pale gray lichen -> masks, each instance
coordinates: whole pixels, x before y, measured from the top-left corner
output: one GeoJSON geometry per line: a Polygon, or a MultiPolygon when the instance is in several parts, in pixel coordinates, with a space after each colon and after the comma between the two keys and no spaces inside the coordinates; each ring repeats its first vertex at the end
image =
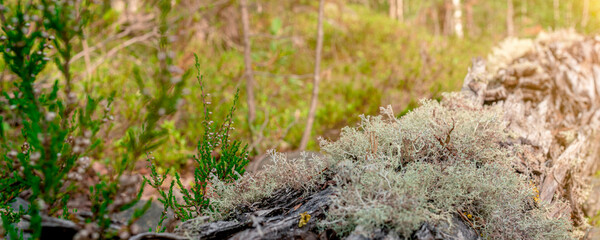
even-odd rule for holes
{"type": "Polygon", "coordinates": [[[329,227],[341,234],[347,234],[358,226],[374,229],[379,228],[392,229],[408,237],[424,222],[448,222],[456,214],[467,216],[471,224],[484,237],[490,239],[572,239],[570,222],[564,218],[547,216],[545,211],[553,206],[540,205],[536,200],[536,192],[525,177],[515,172],[511,165],[516,159],[515,152],[519,151],[518,146],[500,146],[502,142],[508,142],[508,134],[499,109],[492,107],[478,107],[461,98],[460,94],[452,94],[440,103],[430,100],[422,102],[422,106],[398,120],[389,110],[383,109],[384,116],[364,117],[357,128],[344,128],[338,142],[322,141],[322,147],[337,163],[333,168],[336,173],[336,192],[326,220],[321,223],[323,227],[329,227]]]}
{"type": "Polygon", "coordinates": [[[550,212],[555,206],[538,203],[534,186],[526,176],[516,173],[512,166],[516,161],[520,148],[518,144],[508,144],[510,137],[499,108],[478,106],[458,94],[448,94],[442,102],[430,100],[422,101],[422,106],[397,120],[390,108],[384,109],[381,116],[363,116],[357,128],[343,128],[339,139],[333,142],[322,140],[321,147],[328,154],[323,158],[318,157],[291,160],[273,152],[274,163],[264,171],[244,176],[234,183],[212,182],[212,203],[215,208],[207,213],[215,219],[225,219],[237,206],[248,205],[268,197],[279,188],[311,189],[324,183],[324,168],[333,178],[335,192],[325,220],[318,220],[321,227],[334,229],[339,235],[346,235],[358,227],[373,230],[382,228],[397,232],[407,237],[426,221],[431,224],[448,223],[453,216],[462,215],[485,239],[573,239],[571,222],[564,216],[551,216],[550,212]]]}
{"type": "Polygon", "coordinates": [[[210,191],[212,210],[207,210],[206,214],[215,220],[222,220],[228,217],[230,212],[236,207],[245,205],[247,206],[255,202],[268,197],[277,190],[282,188],[303,189],[308,190],[323,180],[320,174],[326,166],[326,161],[317,155],[309,157],[305,155],[295,159],[289,159],[283,154],[272,151],[269,153],[272,160],[272,164],[265,167],[265,169],[254,174],[247,174],[243,176],[235,182],[231,183],[222,182],[217,179],[211,180],[211,193],[210,191]]]}

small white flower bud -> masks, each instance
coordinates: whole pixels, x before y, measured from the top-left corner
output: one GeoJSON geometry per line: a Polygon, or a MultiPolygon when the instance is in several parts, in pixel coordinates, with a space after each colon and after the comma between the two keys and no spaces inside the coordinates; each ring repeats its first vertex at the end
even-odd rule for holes
{"type": "Polygon", "coordinates": [[[35,161],[39,160],[41,156],[41,153],[36,151],[37,152],[35,152],[30,155],[30,160],[35,161]]]}
{"type": "Polygon", "coordinates": [[[77,146],[75,146],[74,148],[73,146],[72,152],[76,154],[77,154],[81,153],[83,149],[81,147],[77,146]]]}
{"type": "Polygon", "coordinates": [[[176,84],[180,82],[181,82],[181,77],[177,76],[178,77],[172,77],[170,80],[172,84],[176,84]]]}
{"type": "Polygon", "coordinates": [[[177,66],[173,65],[169,65],[171,66],[168,66],[168,71],[174,74],[182,74],[183,72],[183,70],[177,66]]]}
{"type": "Polygon", "coordinates": [[[162,61],[163,60],[166,58],[166,54],[163,52],[159,52],[157,55],[158,60],[162,61]]]}
{"type": "Polygon", "coordinates": [[[12,159],[16,158],[18,153],[16,152],[18,151],[13,150],[9,151],[8,156],[8,157],[12,159]]]}
{"type": "Polygon", "coordinates": [[[47,112],[45,117],[46,119],[46,121],[53,121],[57,115],[55,112],[47,112]]]}

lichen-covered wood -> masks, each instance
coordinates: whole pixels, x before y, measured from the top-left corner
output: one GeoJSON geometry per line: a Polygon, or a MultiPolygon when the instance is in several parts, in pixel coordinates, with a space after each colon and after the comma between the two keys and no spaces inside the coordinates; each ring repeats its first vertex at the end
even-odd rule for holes
{"type": "MultiPolygon", "coordinates": [[[[214,209],[204,212],[205,216],[183,222],[173,234],[140,234],[132,239],[420,239],[561,239],[584,238],[587,227],[586,218],[600,208],[586,199],[590,176],[597,171],[600,142],[600,38],[584,37],[568,31],[539,35],[535,40],[506,39],[487,59],[475,59],[465,79],[461,93],[447,94],[441,102],[423,101],[422,106],[398,119],[389,108],[382,108],[382,116],[364,117],[356,128],[345,128],[337,141],[322,141],[323,154],[303,155],[290,158],[273,152],[263,170],[246,175],[232,183],[213,180],[209,192],[214,209]]],[[[46,226],[58,231],[69,230],[69,223],[65,222],[47,221],[46,226]]]]}
{"type": "Polygon", "coordinates": [[[210,215],[223,221],[198,224],[184,223],[179,233],[195,232],[195,238],[205,239],[204,234],[220,231],[217,225],[227,223],[233,226],[222,228],[227,237],[278,238],[326,239],[339,237],[349,239],[400,239],[406,237],[421,239],[476,239],[480,236],[491,239],[559,239],[583,237],[587,225],[583,208],[589,176],[596,171],[599,145],[598,133],[600,118],[598,107],[600,88],[600,39],[584,37],[568,31],[539,35],[535,40],[506,39],[486,60],[475,59],[464,82],[462,94],[450,94],[440,103],[425,101],[422,107],[398,120],[388,109],[383,109],[387,117],[364,118],[358,128],[346,128],[338,141],[321,145],[327,155],[308,161],[305,157],[292,161],[281,159],[254,178],[251,174],[232,186],[216,183],[215,196],[222,197],[219,213],[210,215]],[[262,199],[277,199],[287,195],[276,189],[300,189],[303,195],[288,200],[295,202],[324,193],[318,187],[334,190],[322,207],[324,212],[311,217],[320,227],[298,234],[299,215],[293,222],[286,212],[274,214],[272,209],[281,209],[281,202],[259,208],[252,202],[262,199]],[[293,168],[303,180],[284,177],[293,168]],[[314,164],[317,168],[307,168],[305,164],[314,164]],[[282,231],[268,230],[266,235],[264,229],[286,229],[282,231]],[[191,226],[198,226],[202,229],[191,230],[191,226]],[[240,195],[232,194],[249,190],[240,195]],[[279,179],[269,182],[270,177],[279,179]]]}

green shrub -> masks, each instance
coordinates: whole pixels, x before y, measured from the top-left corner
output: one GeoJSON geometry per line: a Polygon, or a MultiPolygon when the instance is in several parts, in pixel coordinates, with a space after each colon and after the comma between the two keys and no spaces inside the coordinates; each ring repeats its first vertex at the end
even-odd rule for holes
{"type": "MultiPolygon", "coordinates": [[[[87,151],[94,147],[94,136],[98,130],[101,121],[91,120],[99,101],[90,98],[86,107],[76,112],[70,121],[71,114],[67,110],[72,104],[66,103],[58,98],[59,85],[57,80],[50,91],[44,91],[35,79],[50,59],[46,55],[47,49],[53,48],[49,40],[58,45],[55,37],[46,33],[42,26],[49,17],[58,17],[49,13],[42,18],[36,17],[39,12],[33,7],[38,6],[42,9],[55,8],[57,3],[52,4],[45,2],[39,5],[22,5],[20,1],[16,4],[8,6],[1,2],[0,16],[2,20],[3,40],[0,47],[5,64],[19,78],[14,84],[16,90],[10,93],[3,90],[3,95],[7,99],[13,114],[22,126],[21,135],[18,139],[10,138],[2,138],[3,151],[2,178],[0,185],[0,204],[5,205],[12,201],[21,192],[25,190],[31,191],[30,206],[26,213],[31,216],[30,227],[33,231],[33,238],[39,238],[41,230],[41,215],[54,215],[65,206],[74,187],[73,181],[67,181],[68,174],[76,164],[76,160],[84,156],[87,151]],[[17,144],[21,145],[20,150],[16,150],[17,144]]],[[[17,239],[16,232],[12,224],[20,218],[7,219],[3,214],[3,227],[7,229],[12,238],[17,239]]]]}
{"type": "Polygon", "coordinates": [[[194,172],[194,183],[189,189],[182,184],[179,173],[175,172],[175,180],[171,181],[168,191],[164,191],[161,187],[166,179],[168,171],[162,175],[159,175],[153,162],[154,157],[149,158],[151,173],[150,179],[146,179],[158,192],[160,196],[159,200],[164,206],[160,221],[157,227],[157,231],[164,231],[166,226],[161,228],[162,223],[166,218],[166,213],[167,209],[172,209],[177,218],[184,221],[198,216],[208,209],[212,208],[207,190],[209,181],[216,178],[220,181],[231,182],[236,180],[244,174],[245,168],[249,161],[248,157],[247,144],[243,148],[241,142],[235,140],[231,143],[230,136],[230,131],[233,130],[233,116],[239,96],[239,90],[236,92],[233,103],[225,120],[221,123],[213,122],[211,115],[212,115],[210,94],[204,92],[204,82],[200,74],[200,65],[198,61],[198,56],[195,56],[196,62],[196,69],[198,73],[197,79],[200,85],[204,119],[203,118],[202,124],[204,132],[202,139],[198,142],[197,149],[197,153],[193,158],[196,165],[194,172]],[[182,195],[183,204],[173,193],[175,183],[176,183],[182,195]]]}
{"type": "MultiPolygon", "coordinates": [[[[1,106],[3,116],[0,116],[0,133],[2,148],[2,161],[0,165],[0,206],[2,217],[3,237],[6,233],[12,239],[23,238],[22,231],[15,226],[24,214],[30,215],[29,228],[33,239],[41,238],[42,216],[69,218],[78,209],[68,209],[67,204],[73,194],[81,191],[82,175],[91,163],[89,156],[101,140],[96,136],[102,125],[111,119],[110,111],[114,93],[109,98],[88,96],[85,106],[78,105],[77,93],[72,92],[70,62],[73,41],[81,35],[81,30],[86,22],[86,4],[74,5],[74,1],[48,1],[8,4],[0,0],[0,17],[3,33],[1,37],[0,49],[5,64],[18,79],[13,82],[14,90],[10,92],[3,89],[2,94],[9,107],[1,106]],[[64,96],[60,94],[61,85],[57,79],[48,91],[44,83],[38,80],[38,75],[51,59],[47,55],[53,48],[56,52],[54,61],[65,79],[64,96]],[[8,204],[14,201],[17,196],[24,191],[30,191],[28,210],[20,209],[16,212],[9,208],[8,204]],[[5,117],[11,120],[10,125],[4,122],[5,117]],[[103,110],[98,110],[102,102],[103,110]]],[[[100,181],[90,188],[93,214],[85,219],[101,238],[108,238],[116,236],[117,232],[108,229],[111,222],[109,216],[116,212],[126,210],[139,201],[144,184],[135,197],[129,198],[118,197],[126,190],[122,188],[128,178],[123,174],[132,159],[124,155],[120,163],[113,166],[115,173],[111,175],[99,175],[100,181]]],[[[146,204],[142,209],[137,210],[126,226],[128,229],[150,205],[146,204]]]]}

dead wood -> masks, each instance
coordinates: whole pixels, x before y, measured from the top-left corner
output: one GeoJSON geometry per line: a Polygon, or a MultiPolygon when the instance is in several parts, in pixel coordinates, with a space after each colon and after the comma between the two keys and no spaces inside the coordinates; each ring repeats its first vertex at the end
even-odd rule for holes
{"type": "Polygon", "coordinates": [[[522,166],[540,166],[540,170],[529,167],[530,174],[537,178],[541,201],[548,202],[567,201],[570,206],[565,205],[564,210],[569,213],[576,226],[585,224],[582,206],[586,199],[586,190],[591,176],[597,169],[600,143],[597,130],[600,126],[600,40],[596,37],[585,37],[570,31],[560,31],[553,33],[542,33],[534,40],[506,40],[489,58],[488,68],[482,68],[487,64],[481,59],[475,60],[465,80],[464,86],[477,86],[462,89],[482,104],[497,104],[505,109],[505,118],[511,131],[534,150],[531,155],[522,158],[522,166]]]}

